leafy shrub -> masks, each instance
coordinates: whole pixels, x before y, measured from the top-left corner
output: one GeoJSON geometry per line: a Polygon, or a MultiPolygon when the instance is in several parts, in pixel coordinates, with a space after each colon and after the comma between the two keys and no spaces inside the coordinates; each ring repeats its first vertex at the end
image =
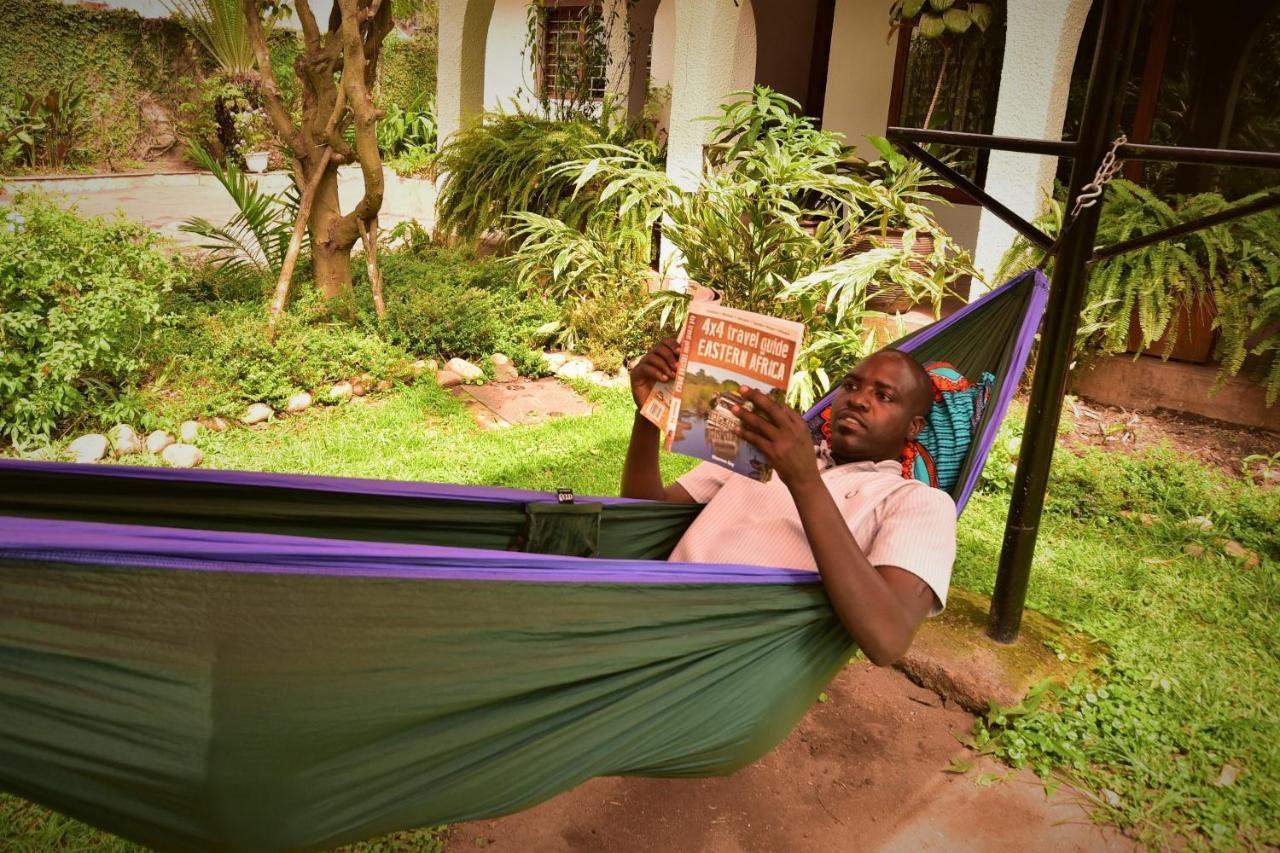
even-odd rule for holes
{"type": "Polygon", "coordinates": [[[497,262],[478,258],[464,250],[428,249],[421,253],[389,253],[381,260],[386,308],[385,327],[390,340],[416,354],[485,359],[494,352],[502,352],[515,359],[539,341],[538,330],[554,320],[559,310],[553,303],[526,297],[515,289],[510,272],[497,262]]]}
{"type": "Polygon", "coordinates": [[[437,169],[446,176],[436,205],[440,230],[473,242],[487,232],[503,230],[508,215],[525,211],[558,218],[576,229],[582,227],[605,185],[599,181],[586,188],[571,175],[551,171],[559,165],[591,157],[590,146],[602,143],[630,144],[644,164],[656,168],[662,160],[656,143],[635,139],[630,125],[616,120],[615,112],[606,109],[598,120],[556,121],[521,112],[488,114],[480,124],[456,134],[440,152],[437,169]]]}
{"type": "Polygon", "coordinates": [[[266,340],[266,314],[260,301],[220,304],[216,313],[209,313],[208,307],[189,302],[188,308],[149,353],[152,363],[164,366],[163,381],[155,384],[180,389],[186,409],[211,414],[239,414],[246,403],[262,401],[281,408],[291,395],[304,390],[322,395],[332,383],[369,373],[374,379],[395,378],[409,359],[409,354],[369,330],[326,320],[324,308],[313,294],[299,298],[278,324],[274,346],[266,340]]]}
{"type": "Polygon", "coordinates": [[[157,249],[150,230],[123,220],[86,219],[36,194],[19,194],[0,227],[8,232],[0,242],[0,435],[17,445],[47,438],[78,420],[91,420],[142,378],[144,347],[162,326],[164,297],[186,274],[179,265],[157,249]]]}
{"type": "Polygon", "coordinates": [[[389,167],[403,176],[412,175],[429,170],[434,163],[437,153],[437,132],[435,98],[433,94],[424,93],[405,109],[394,103],[386,106],[386,114],[378,123],[376,130],[378,146],[389,167]]]}

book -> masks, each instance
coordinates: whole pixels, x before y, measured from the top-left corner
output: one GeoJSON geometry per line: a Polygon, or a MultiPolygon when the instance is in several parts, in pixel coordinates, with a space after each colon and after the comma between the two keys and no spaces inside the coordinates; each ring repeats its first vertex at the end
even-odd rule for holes
{"type": "Polygon", "coordinates": [[[671,381],[656,384],[640,412],[663,431],[665,449],[710,461],[762,482],[769,480],[773,471],[762,453],[736,434],[740,423],[733,406],[751,407],[740,395],[740,386],[757,389],[783,404],[805,329],[802,324],[700,300],[692,303],[679,339],[680,353],[676,374],[671,381]]]}

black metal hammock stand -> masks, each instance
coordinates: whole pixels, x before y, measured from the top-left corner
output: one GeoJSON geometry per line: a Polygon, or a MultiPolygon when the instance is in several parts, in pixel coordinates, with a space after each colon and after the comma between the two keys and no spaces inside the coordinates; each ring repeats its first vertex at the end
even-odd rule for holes
{"type": "Polygon", "coordinates": [[[1280,153],[1130,143],[1122,133],[1114,138],[1134,42],[1131,36],[1139,3],[1129,0],[1105,0],[1077,140],[1057,141],[890,126],[888,138],[1006,223],[1055,261],[1024,431],[989,618],[988,635],[1000,642],[1013,642],[1018,635],[1077,329],[1092,265],[1111,257],[1280,206],[1280,189],[1249,203],[1109,246],[1095,247],[1102,199],[1121,162],[1129,159],[1280,169],[1280,153]],[[921,146],[929,143],[971,148],[1072,158],[1065,220],[1056,241],[921,146]]]}

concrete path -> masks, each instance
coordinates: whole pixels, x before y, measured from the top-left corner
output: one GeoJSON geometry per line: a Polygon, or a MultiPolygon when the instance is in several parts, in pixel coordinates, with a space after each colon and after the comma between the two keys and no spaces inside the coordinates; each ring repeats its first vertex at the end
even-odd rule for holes
{"type": "Polygon", "coordinates": [[[480,428],[488,430],[506,428],[515,425],[530,425],[566,415],[588,415],[593,413],[592,405],[567,386],[550,377],[535,380],[521,379],[511,382],[455,386],[450,392],[465,405],[480,428]]]}
{"type": "MultiPolygon", "coordinates": [[[[63,202],[76,205],[83,214],[93,216],[120,213],[132,220],[148,226],[184,246],[198,246],[200,239],[180,231],[178,226],[189,218],[200,217],[221,225],[237,211],[225,189],[207,172],[178,172],[161,174],[134,174],[40,178],[7,178],[0,199],[0,203],[7,203],[15,193],[35,189],[51,193],[63,202]]],[[[435,187],[432,181],[402,178],[385,168],[386,188],[380,223],[385,230],[406,219],[415,219],[429,230],[434,226],[435,187]]],[[[345,167],[339,170],[339,193],[343,210],[351,210],[364,190],[362,178],[357,167],[345,167]]],[[[272,172],[256,177],[262,190],[273,193],[283,191],[290,182],[286,172],[272,172]]]]}

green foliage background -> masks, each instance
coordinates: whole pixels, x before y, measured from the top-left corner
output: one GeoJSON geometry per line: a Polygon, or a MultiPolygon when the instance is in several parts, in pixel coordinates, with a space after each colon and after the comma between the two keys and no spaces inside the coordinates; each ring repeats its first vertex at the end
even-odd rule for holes
{"type": "Polygon", "coordinates": [[[6,0],[0,4],[0,30],[6,34],[0,41],[0,82],[1,88],[44,91],[76,80],[85,86],[94,130],[84,142],[82,160],[99,162],[127,157],[141,131],[136,103],[144,93],[153,93],[163,102],[173,102],[175,81],[198,70],[200,59],[193,42],[180,25],[167,20],[144,19],[132,11],[117,10],[103,11],[65,5],[55,0],[6,0]]]}

